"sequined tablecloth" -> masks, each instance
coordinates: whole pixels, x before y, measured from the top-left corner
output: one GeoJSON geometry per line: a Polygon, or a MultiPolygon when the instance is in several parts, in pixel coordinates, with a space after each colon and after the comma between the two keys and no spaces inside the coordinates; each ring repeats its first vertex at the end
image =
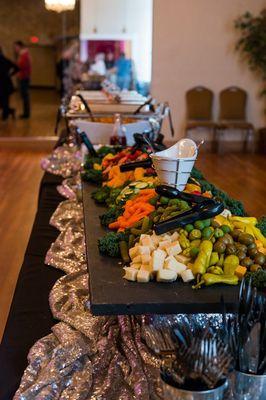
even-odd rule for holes
{"type": "MultiPolygon", "coordinates": [[[[97,400],[164,399],[159,374],[159,359],[147,346],[142,338],[142,328],[148,317],[143,316],[135,317],[131,316],[97,317],[90,314],[90,303],[85,255],[83,213],[78,194],[80,184],[79,175],[80,161],[77,152],[64,146],[55,150],[51,156],[42,162],[42,167],[50,172],[59,174],[66,178],[58,187],[58,192],[68,199],[59,204],[50,219],[50,224],[58,230],[58,236],[46,253],[45,258],[46,268],[55,268],[63,271],[64,275],[57,280],[50,292],[49,303],[53,317],[59,322],[52,327],[51,333],[36,342],[32,347],[28,355],[28,366],[24,373],[19,387],[14,397],[15,400],[48,400],[52,399],[77,400],[97,400]]],[[[185,318],[198,318],[203,323],[210,322],[215,326],[219,321],[220,316],[214,316],[201,315],[195,316],[174,315],[149,317],[149,323],[170,325],[185,318]]]]}

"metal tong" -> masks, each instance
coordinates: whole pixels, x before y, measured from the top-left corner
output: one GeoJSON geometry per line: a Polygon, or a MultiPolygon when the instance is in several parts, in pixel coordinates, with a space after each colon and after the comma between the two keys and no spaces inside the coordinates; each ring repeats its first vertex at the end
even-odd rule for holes
{"type": "MultiPolygon", "coordinates": [[[[144,132],[144,134],[136,133],[132,136],[134,136],[135,144],[132,148],[132,153],[133,153],[137,150],[146,150],[148,145],[149,146],[156,151],[160,151],[165,149],[165,147],[163,143],[164,135],[160,134],[158,136],[156,140],[155,141],[151,138],[152,134],[152,131],[148,132],[144,132]]],[[[152,161],[150,157],[149,156],[146,160],[129,163],[120,166],[120,171],[123,172],[131,171],[141,167],[146,169],[147,168],[151,168],[152,166],[152,161]]]]}
{"type": "Polygon", "coordinates": [[[202,219],[206,219],[211,218],[221,213],[224,209],[223,203],[218,202],[212,199],[197,195],[182,192],[172,187],[165,185],[161,185],[156,188],[156,192],[161,196],[165,196],[169,198],[178,198],[187,202],[190,204],[194,204],[190,210],[185,211],[179,215],[162,222],[156,223],[154,226],[155,233],[159,235],[187,224],[193,223],[197,220],[202,219]]]}
{"type": "Polygon", "coordinates": [[[88,104],[85,100],[83,96],[80,94],[75,95],[78,97],[79,97],[84,106],[86,110],[90,116],[93,123],[95,120],[93,114],[88,104]]]}
{"type": "Polygon", "coordinates": [[[155,107],[154,109],[153,101],[154,101],[152,97],[149,97],[146,101],[137,108],[133,114],[134,115],[135,115],[139,114],[142,109],[143,108],[148,105],[151,112],[155,112],[155,107]]]}
{"type": "Polygon", "coordinates": [[[78,128],[76,129],[77,133],[81,139],[82,143],[84,143],[87,148],[90,155],[90,156],[95,157],[97,157],[97,152],[96,152],[92,143],[88,137],[87,136],[85,132],[83,132],[78,128]]]}

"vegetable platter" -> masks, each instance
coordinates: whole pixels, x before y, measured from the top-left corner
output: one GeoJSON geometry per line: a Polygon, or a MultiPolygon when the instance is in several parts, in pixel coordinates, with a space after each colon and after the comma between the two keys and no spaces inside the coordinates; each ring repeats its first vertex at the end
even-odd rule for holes
{"type": "Polygon", "coordinates": [[[84,165],[83,180],[83,197],[87,254],[91,294],[91,309],[94,314],[120,314],[220,312],[220,300],[222,295],[229,311],[234,311],[237,300],[238,284],[244,276],[250,275],[255,286],[263,289],[266,285],[266,258],[265,217],[258,219],[246,216],[241,202],[231,199],[227,194],[205,180],[199,170],[193,169],[184,192],[215,199],[224,203],[225,211],[215,217],[180,226],[162,235],[155,235],[154,225],[190,211],[192,205],[179,198],[168,198],[158,194],[159,181],[153,169],[138,168],[127,172],[120,172],[120,166],[126,163],[145,160],[149,154],[135,149],[104,146],[97,151],[97,155],[93,157],[88,156],[84,165]]]}

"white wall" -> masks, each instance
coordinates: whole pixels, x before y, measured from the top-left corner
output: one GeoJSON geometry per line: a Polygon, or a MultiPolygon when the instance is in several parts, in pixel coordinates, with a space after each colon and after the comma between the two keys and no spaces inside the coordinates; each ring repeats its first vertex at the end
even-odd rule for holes
{"type": "Polygon", "coordinates": [[[80,35],[80,39],[111,40],[132,40],[132,58],[135,62],[137,77],[140,81],[146,81],[150,82],[151,78],[152,38],[152,22],[153,0],[81,0],[81,12],[80,35]]]}
{"type": "Polygon", "coordinates": [[[211,88],[215,94],[215,113],[217,117],[217,95],[220,90],[230,85],[237,85],[244,88],[248,93],[248,118],[257,127],[263,123],[263,101],[258,98],[258,93],[261,88],[261,83],[253,74],[245,63],[240,61],[239,54],[235,52],[235,44],[237,40],[237,34],[234,28],[234,19],[247,10],[257,13],[265,6],[265,0],[154,0],[153,41],[152,86],[152,94],[161,101],[168,100],[171,106],[175,123],[176,137],[181,137],[184,133],[185,109],[185,93],[189,88],[200,84],[211,88]]]}

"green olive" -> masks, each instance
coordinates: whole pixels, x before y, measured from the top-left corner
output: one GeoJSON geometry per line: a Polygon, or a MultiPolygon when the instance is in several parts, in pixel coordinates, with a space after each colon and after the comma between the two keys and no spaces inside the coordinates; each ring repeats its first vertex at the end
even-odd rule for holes
{"type": "Polygon", "coordinates": [[[232,232],[231,231],[230,227],[227,225],[223,225],[219,228],[222,229],[225,234],[228,233],[232,232]]]}
{"type": "Polygon", "coordinates": [[[225,235],[224,234],[223,230],[219,228],[215,228],[214,233],[215,238],[221,238],[225,235]]]}
{"type": "Polygon", "coordinates": [[[248,244],[248,249],[253,249],[253,248],[257,249],[257,246],[255,242],[251,243],[249,246],[248,244]]]}
{"type": "Polygon", "coordinates": [[[264,254],[260,252],[257,252],[259,253],[255,256],[254,260],[255,264],[263,265],[266,261],[266,258],[264,254]]]}
{"type": "Polygon", "coordinates": [[[201,231],[198,229],[193,229],[189,234],[189,239],[191,240],[200,239],[201,237],[201,231]]]}
{"type": "Polygon", "coordinates": [[[210,227],[211,223],[211,219],[205,219],[207,220],[203,220],[204,226],[206,227],[210,227]]]}
{"type": "Polygon", "coordinates": [[[216,221],[213,219],[211,221],[211,226],[214,228],[219,228],[220,226],[220,224],[216,221]]]}
{"type": "Polygon", "coordinates": [[[261,269],[262,269],[261,265],[257,264],[253,264],[250,266],[250,270],[251,272],[255,272],[261,269]]]}
{"type": "Polygon", "coordinates": [[[232,255],[236,254],[237,250],[235,246],[236,245],[230,244],[229,243],[226,247],[225,253],[227,254],[225,255],[232,255]]]}
{"type": "Polygon", "coordinates": [[[192,258],[196,258],[200,250],[198,247],[192,247],[190,250],[190,255],[192,258]]]}
{"type": "Polygon", "coordinates": [[[225,252],[226,248],[226,244],[219,240],[220,241],[218,241],[214,244],[213,249],[214,251],[220,253],[218,254],[223,254],[225,252]]]}
{"type": "Polygon", "coordinates": [[[196,239],[190,242],[190,244],[191,248],[195,247],[199,247],[201,243],[201,240],[200,239],[196,239]]]}
{"type": "Polygon", "coordinates": [[[241,233],[238,238],[238,241],[243,244],[247,245],[251,245],[249,244],[254,243],[254,237],[251,235],[247,233],[241,233]]]}
{"type": "Polygon", "coordinates": [[[227,233],[226,233],[222,239],[223,241],[226,245],[229,244],[234,244],[234,241],[231,235],[227,233]]]}
{"type": "Polygon", "coordinates": [[[205,226],[204,222],[200,220],[199,220],[194,223],[194,227],[199,230],[203,230],[205,226]]]}
{"type": "Polygon", "coordinates": [[[194,228],[192,224],[187,224],[185,227],[185,229],[189,234],[194,228]]]}
{"type": "Polygon", "coordinates": [[[251,248],[253,249],[248,249],[248,254],[251,258],[255,258],[255,256],[259,253],[257,249],[255,248],[251,248]]]}
{"type": "Polygon", "coordinates": [[[210,239],[210,238],[212,235],[214,231],[213,227],[205,227],[202,232],[202,238],[204,239],[208,239],[206,240],[210,239]]]}
{"type": "Polygon", "coordinates": [[[240,250],[237,250],[236,254],[238,257],[240,261],[244,259],[246,257],[246,253],[240,250]]]}
{"type": "Polygon", "coordinates": [[[253,260],[252,261],[249,257],[245,257],[242,261],[241,259],[241,265],[247,267],[249,267],[254,263],[253,260]]]}
{"type": "Polygon", "coordinates": [[[241,232],[240,230],[236,229],[234,229],[231,233],[231,234],[233,238],[233,239],[237,240],[241,232]]]}
{"type": "Polygon", "coordinates": [[[247,246],[243,244],[237,242],[235,243],[234,243],[237,249],[237,250],[242,251],[246,253],[247,251],[247,246]]]}

